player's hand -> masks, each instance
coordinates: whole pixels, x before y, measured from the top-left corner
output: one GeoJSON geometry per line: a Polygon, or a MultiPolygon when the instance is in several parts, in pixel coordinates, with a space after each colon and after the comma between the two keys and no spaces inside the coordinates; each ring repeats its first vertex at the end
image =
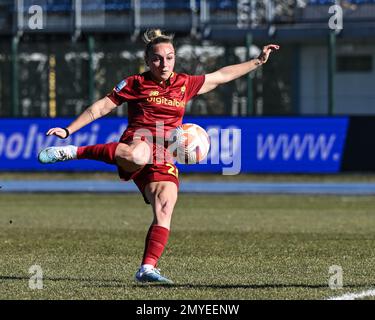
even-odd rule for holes
{"type": "Polygon", "coordinates": [[[264,46],[260,55],[259,55],[258,59],[262,65],[263,64],[266,63],[268,60],[271,52],[274,51],[279,50],[280,46],[278,45],[273,44],[269,44],[269,45],[264,46]]]}
{"type": "Polygon", "coordinates": [[[57,128],[52,128],[48,130],[46,134],[47,136],[54,135],[62,139],[68,138],[67,137],[67,133],[63,128],[55,127],[57,128]]]}

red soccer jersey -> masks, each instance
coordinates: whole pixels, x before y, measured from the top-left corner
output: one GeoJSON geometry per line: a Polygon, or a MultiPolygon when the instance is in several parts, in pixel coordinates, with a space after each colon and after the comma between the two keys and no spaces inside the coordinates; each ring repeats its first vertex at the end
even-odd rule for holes
{"type": "Polygon", "coordinates": [[[153,135],[157,136],[156,124],[161,122],[164,127],[163,135],[167,132],[182,124],[182,120],[187,102],[196,95],[204,83],[205,75],[190,76],[192,75],[172,73],[171,77],[164,83],[159,84],[152,79],[150,71],[145,73],[128,77],[119,83],[108,96],[117,106],[127,101],[128,105],[128,126],[126,133],[134,132],[139,129],[145,129],[150,130],[153,135]]]}

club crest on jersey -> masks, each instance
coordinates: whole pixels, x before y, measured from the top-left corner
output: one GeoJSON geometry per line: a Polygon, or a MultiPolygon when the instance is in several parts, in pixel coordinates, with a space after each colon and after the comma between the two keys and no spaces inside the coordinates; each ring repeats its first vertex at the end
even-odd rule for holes
{"type": "Polygon", "coordinates": [[[126,86],[127,82],[124,80],[123,80],[119,83],[118,83],[114,89],[117,93],[119,92],[126,86]]]}
{"type": "Polygon", "coordinates": [[[184,93],[185,93],[186,89],[186,87],[184,84],[181,88],[181,92],[184,93]]]}

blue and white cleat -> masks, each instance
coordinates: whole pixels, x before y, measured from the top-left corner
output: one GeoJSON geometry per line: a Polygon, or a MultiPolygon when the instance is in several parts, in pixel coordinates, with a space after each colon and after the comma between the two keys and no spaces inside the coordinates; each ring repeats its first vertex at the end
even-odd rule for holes
{"type": "Polygon", "coordinates": [[[143,272],[142,273],[140,268],[138,271],[135,277],[136,281],[142,283],[153,283],[158,284],[156,283],[163,284],[173,284],[173,281],[161,275],[159,269],[153,268],[154,269],[147,270],[143,272]]]}
{"type": "Polygon", "coordinates": [[[39,153],[38,158],[39,162],[43,164],[51,164],[57,162],[70,160],[77,159],[77,147],[72,145],[67,145],[69,146],[49,147],[44,149],[39,153]]]}

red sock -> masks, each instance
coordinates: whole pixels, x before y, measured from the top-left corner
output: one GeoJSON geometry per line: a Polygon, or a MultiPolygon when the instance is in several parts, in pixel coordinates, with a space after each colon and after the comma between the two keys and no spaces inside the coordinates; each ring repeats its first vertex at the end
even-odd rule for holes
{"type": "Polygon", "coordinates": [[[151,225],[146,238],[145,249],[142,264],[149,264],[155,267],[157,263],[163,252],[168,240],[170,232],[168,229],[157,225],[151,225]]]}
{"type": "Polygon", "coordinates": [[[115,164],[115,152],[116,148],[119,143],[117,142],[112,142],[114,143],[100,144],[89,146],[84,146],[78,147],[77,152],[77,159],[86,159],[102,161],[111,164],[115,164]]]}

